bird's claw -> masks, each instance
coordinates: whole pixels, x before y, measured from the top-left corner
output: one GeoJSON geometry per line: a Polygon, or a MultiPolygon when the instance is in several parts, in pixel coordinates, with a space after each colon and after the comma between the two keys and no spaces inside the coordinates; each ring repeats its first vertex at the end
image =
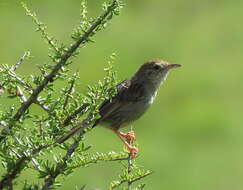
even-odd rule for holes
{"type": "Polygon", "coordinates": [[[138,148],[134,147],[132,148],[134,149],[130,150],[130,154],[131,158],[133,158],[137,157],[138,152],[138,148]]]}
{"type": "Polygon", "coordinates": [[[124,138],[125,138],[128,143],[133,143],[136,139],[136,137],[134,131],[131,131],[127,133],[120,132],[119,135],[124,138]]]}
{"type": "Polygon", "coordinates": [[[128,146],[127,147],[130,153],[131,154],[129,154],[131,158],[135,158],[137,156],[138,152],[138,148],[130,145],[128,146]]]}
{"type": "Polygon", "coordinates": [[[131,131],[127,133],[119,132],[117,131],[116,133],[120,138],[122,140],[126,147],[129,151],[129,155],[132,159],[136,157],[138,153],[138,148],[131,145],[132,144],[133,144],[136,139],[135,135],[133,131],[131,131]]]}
{"type": "Polygon", "coordinates": [[[127,133],[127,135],[126,140],[127,140],[132,143],[136,140],[136,137],[134,131],[131,131],[127,133]]]}

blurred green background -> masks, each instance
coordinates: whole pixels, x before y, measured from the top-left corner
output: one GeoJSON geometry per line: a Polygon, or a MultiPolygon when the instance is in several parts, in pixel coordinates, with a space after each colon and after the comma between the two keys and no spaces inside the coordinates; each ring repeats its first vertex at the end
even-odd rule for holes
{"type": "MultiPolygon", "coordinates": [[[[85,91],[86,85],[95,83],[104,76],[103,68],[105,67],[107,58],[114,52],[118,54],[115,66],[121,80],[130,77],[142,63],[152,58],[161,58],[173,63],[183,64],[183,67],[172,71],[166,82],[160,89],[157,99],[149,111],[138,121],[134,125],[138,140],[140,152],[138,162],[146,168],[156,172],[145,180],[147,185],[145,189],[152,190],[164,189],[169,190],[225,190],[229,189],[238,190],[243,189],[243,115],[243,105],[242,101],[243,93],[243,26],[242,22],[243,14],[243,1],[213,0],[172,0],[126,0],[126,7],[122,10],[122,14],[114,19],[110,27],[95,36],[97,43],[88,45],[74,61],[73,70],[79,69],[82,83],[79,87],[80,91],[85,91]]],[[[48,47],[41,38],[39,33],[34,32],[34,26],[21,7],[20,2],[16,0],[0,0],[0,63],[15,64],[25,50],[30,50],[35,57],[24,64],[18,71],[24,75],[37,72],[35,65],[49,62],[48,53],[48,47]]],[[[67,44],[71,43],[70,34],[73,28],[79,23],[80,0],[51,0],[32,1],[27,1],[31,9],[35,10],[40,20],[48,24],[48,31],[59,40],[67,44]]],[[[120,165],[108,163],[104,163],[76,171],[75,175],[68,177],[61,189],[74,189],[75,185],[87,184],[90,189],[99,188],[105,190],[111,180],[116,179],[120,165]]],[[[102,152],[117,151],[122,150],[122,145],[115,135],[104,129],[98,127],[88,135],[88,142],[94,145],[94,151],[102,152]]],[[[90,16],[99,15],[102,0],[88,0],[90,16]]],[[[7,106],[6,101],[0,99],[1,106],[7,106]]]]}

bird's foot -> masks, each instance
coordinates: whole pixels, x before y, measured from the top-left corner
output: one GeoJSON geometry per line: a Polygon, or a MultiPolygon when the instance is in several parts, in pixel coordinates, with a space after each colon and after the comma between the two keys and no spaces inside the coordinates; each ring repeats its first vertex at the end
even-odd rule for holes
{"type": "Polygon", "coordinates": [[[132,144],[136,139],[135,135],[133,131],[131,131],[127,133],[120,132],[116,130],[114,131],[122,141],[127,149],[129,150],[129,155],[131,158],[135,158],[137,156],[138,152],[138,148],[134,146],[132,146],[132,144]]]}
{"type": "Polygon", "coordinates": [[[136,137],[134,131],[131,131],[127,133],[119,132],[120,137],[121,137],[125,138],[128,143],[133,143],[136,139],[136,137]]]}
{"type": "Polygon", "coordinates": [[[127,143],[125,143],[126,146],[130,153],[131,158],[135,158],[137,156],[138,152],[138,148],[131,145],[127,143]]]}

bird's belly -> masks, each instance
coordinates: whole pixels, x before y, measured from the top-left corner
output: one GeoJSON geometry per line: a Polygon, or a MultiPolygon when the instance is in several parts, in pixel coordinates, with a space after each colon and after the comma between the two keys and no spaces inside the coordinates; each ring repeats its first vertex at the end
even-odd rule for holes
{"type": "Polygon", "coordinates": [[[101,122],[101,124],[109,128],[116,129],[118,129],[124,127],[128,125],[132,122],[140,118],[146,111],[150,105],[148,101],[144,102],[138,102],[134,103],[134,102],[129,106],[124,107],[110,114],[109,117],[108,117],[101,122]]]}

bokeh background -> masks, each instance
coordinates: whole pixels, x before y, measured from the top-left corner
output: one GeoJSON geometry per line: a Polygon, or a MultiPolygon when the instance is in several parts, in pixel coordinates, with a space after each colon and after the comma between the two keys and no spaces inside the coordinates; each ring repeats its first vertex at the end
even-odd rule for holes
{"type": "MultiPolygon", "coordinates": [[[[165,84],[161,87],[154,105],[142,118],[133,125],[137,135],[140,152],[138,163],[156,172],[146,179],[146,189],[151,190],[165,189],[170,190],[226,190],[230,189],[239,190],[243,189],[243,83],[243,1],[215,0],[171,0],[126,0],[126,6],[119,17],[115,18],[110,27],[95,36],[97,43],[88,45],[80,54],[72,66],[73,70],[79,69],[81,78],[80,91],[85,91],[87,84],[94,84],[104,76],[103,68],[105,67],[107,58],[114,52],[118,54],[115,66],[121,80],[130,77],[142,63],[152,58],[161,58],[173,63],[181,64],[184,66],[171,72],[165,84]]],[[[18,72],[24,75],[37,72],[35,65],[49,62],[48,53],[48,47],[41,38],[39,33],[34,32],[35,27],[22,8],[18,0],[0,0],[0,63],[14,64],[25,50],[30,50],[34,57],[19,68],[18,72]]],[[[59,40],[67,44],[71,43],[70,36],[73,28],[79,23],[80,0],[52,0],[32,1],[27,1],[30,8],[34,9],[40,19],[48,25],[48,31],[59,40]]],[[[116,164],[105,163],[78,170],[64,182],[64,186],[59,189],[74,189],[75,184],[87,184],[90,189],[99,188],[105,190],[111,180],[115,179],[121,166],[116,164]]],[[[88,143],[94,144],[94,151],[104,152],[122,150],[122,145],[116,136],[104,129],[98,127],[92,133],[88,134],[88,143]]],[[[88,0],[90,16],[99,15],[102,0],[88,0]]],[[[7,106],[8,102],[0,99],[2,106],[7,106]]]]}

